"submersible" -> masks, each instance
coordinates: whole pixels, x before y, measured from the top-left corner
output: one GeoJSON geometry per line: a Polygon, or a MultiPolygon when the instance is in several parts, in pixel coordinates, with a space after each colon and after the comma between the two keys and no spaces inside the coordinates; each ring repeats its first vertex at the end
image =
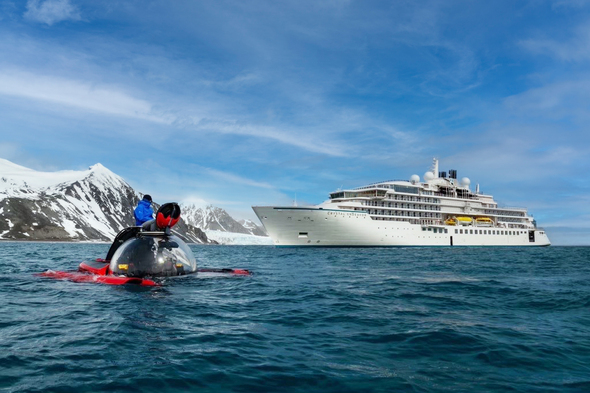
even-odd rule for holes
{"type": "Polygon", "coordinates": [[[198,269],[196,260],[189,246],[179,237],[171,233],[171,229],[180,219],[180,206],[175,203],[166,203],[159,208],[156,214],[156,218],[145,223],[141,226],[129,227],[124,229],[118,233],[104,259],[100,258],[92,262],[83,262],[79,265],[78,272],[58,272],[50,270],[39,275],[46,277],[61,279],[66,279],[77,282],[94,282],[114,285],[133,284],[144,286],[156,286],[161,285],[153,279],[164,277],[180,276],[199,272],[248,275],[250,271],[242,269],[198,269]]]}

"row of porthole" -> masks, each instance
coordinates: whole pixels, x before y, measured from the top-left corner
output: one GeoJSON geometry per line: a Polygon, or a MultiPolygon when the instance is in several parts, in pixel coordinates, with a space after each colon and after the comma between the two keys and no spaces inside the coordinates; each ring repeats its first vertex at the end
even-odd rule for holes
{"type": "Polygon", "coordinates": [[[328,215],[339,215],[346,216],[344,215],[351,216],[360,216],[365,214],[358,213],[350,213],[332,212],[328,212],[328,215]]]}
{"type": "MultiPolygon", "coordinates": [[[[520,234],[518,232],[522,235],[526,234],[526,232],[522,231],[510,231],[490,230],[480,230],[482,229],[477,230],[469,229],[469,233],[468,233],[466,228],[465,230],[465,234],[474,234],[493,235],[501,235],[516,236],[520,234]]],[[[463,229],[455,229],[455,234],[463,234],[463,229]]]]}
{"type": "Polygon", "coordinates": [[[442,228],[422,227],[422,231],[427,231],[425,230],[431,231],[435,233],[448,233],[448,229],[444,228],[442,228]]]}

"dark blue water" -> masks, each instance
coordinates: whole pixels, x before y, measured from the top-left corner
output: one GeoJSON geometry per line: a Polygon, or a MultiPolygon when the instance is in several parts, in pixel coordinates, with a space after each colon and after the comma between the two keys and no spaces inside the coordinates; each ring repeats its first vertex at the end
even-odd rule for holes
{"type": "Polygon", "coordinates": [[[250,277],[185,277],[170,280],[161,288],[122,287],[67,282],[32,276],[36,271],[75,269],[79,261],[104,256],[109,245],[30,243],[0,243],[0,392],[162,392],[187,391],[210,392],[310,392],[590,392],[590,248],[556,247],[538,249],[512,248],[283,249],[261,246],[193,246],[201,266],[248,268],[256,273],[250,277]]]}

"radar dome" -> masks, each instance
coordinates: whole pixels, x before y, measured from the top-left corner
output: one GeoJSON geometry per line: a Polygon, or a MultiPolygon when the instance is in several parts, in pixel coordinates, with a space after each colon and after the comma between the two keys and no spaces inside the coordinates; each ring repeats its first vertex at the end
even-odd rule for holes
{"type": "Polygon", "coordinates": [[[464,187],[468,187],[469,186],[471,182],[469,178],[465,177],[464,176],[461,180],[461,185],[466,186],[464,187]]]}
{"type": "Polygon", "coordinates": [[[434,174],[431,172],[429,171],[424,174],[424,180],[428,182],[429,181],[435,178],[434,174]]]}
{"type": "Polygon", "coordinates": [[[415,174],[411,176],[410,181],[413,184],[420,182],[420,177],[417,175],[415,174]]]}

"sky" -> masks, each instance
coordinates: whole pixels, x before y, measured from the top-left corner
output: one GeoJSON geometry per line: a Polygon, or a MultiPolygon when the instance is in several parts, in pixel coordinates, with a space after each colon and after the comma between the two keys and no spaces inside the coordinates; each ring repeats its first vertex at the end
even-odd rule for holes
{"type": "Polygon", "coordinates": [[[412,174],[423,175],[437,156],[441,170],[455,169],[503,205],[527,207],[555,244],[590,244],[590,0],[475,1],[263,0],[170,1],[0,0],[0,157],[39,171],[81,170],[99,162],[121,176],[139,192],[151,194],[156,202],[177,201],[218,205],[237,218],[255,218],[251,205],[318,204],[332,191],[392,179],[409,179],[412,174]]]}

